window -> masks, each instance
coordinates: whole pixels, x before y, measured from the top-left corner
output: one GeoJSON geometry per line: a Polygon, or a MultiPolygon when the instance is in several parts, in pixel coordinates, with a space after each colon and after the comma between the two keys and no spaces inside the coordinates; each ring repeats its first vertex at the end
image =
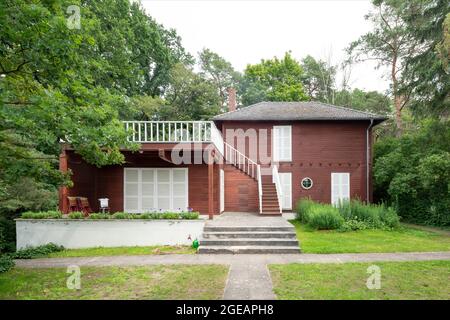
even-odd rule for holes
{"type": "Polygon", "coordinates": [[[302,179],[301,184],[302,188],[308,190],[309,188],[310,190],[313,185],[313,182],[311,178],[307,177],[306,177],[302,179]]]}
{"type": "Polygon", "coordinates": [[[291,126],[274,126],[273,129],[273,161],[292,161],[292,150],[291,146],[292,144],[291,130],[291,126]]]}
{"type": "Polygon", "coordinates": [[[350,199],[350,173],[331,173],[331,199],[333,205],[338,205],[343,202],[350,199]]]}
{"type": "Polygon", "coordinates": [[[188,206],[188,168],[124,168],[124,211],[132,213],[140,213],[144,212],[176,210],[186,210],[188,206]]]}

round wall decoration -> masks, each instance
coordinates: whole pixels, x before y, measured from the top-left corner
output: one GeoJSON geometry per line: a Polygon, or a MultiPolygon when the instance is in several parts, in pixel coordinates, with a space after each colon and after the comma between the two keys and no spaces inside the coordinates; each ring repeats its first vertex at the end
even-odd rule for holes
{"type": "Polygon", "coordinates": [[[306,177],[302,179],[301,184],[302,188],[307,190],[312,188],[313,184],[313,180],[311,178],[307,177],[306,177]]]}

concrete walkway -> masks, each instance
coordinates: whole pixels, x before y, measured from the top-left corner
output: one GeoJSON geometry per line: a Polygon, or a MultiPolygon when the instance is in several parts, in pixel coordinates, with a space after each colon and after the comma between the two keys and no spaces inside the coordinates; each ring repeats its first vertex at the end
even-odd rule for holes
{"type": "Polygon", "coordinates": [[[210,264],[231,265],[236,263],[253,264],[277,264],[300,263],[335,263],[358,262],[400,261],[450,260],[450,251],[445,252],[422,252],[400,253],[359,253],[337,254],[268,254],[264,255],[250,254],[237,255],[223,254],[204,255],[192,254],[145,255],[133,256],[117,256],[66,258],[48,258],[15,260],[18,267],[33,268],[66,267],[70,265],[87,266],[136,266],[170,264],[197,264],[195,265],[210,264]]]}
{"type": "Polygon", "coordinates": [[[157,255],[123,256],[71,258],[50,258],[23,260],[16,260],[17,267],[34,268],[66,267],[71,265],[84,266],[137,266],[171,264],[190,264],[203,265],[210,264],[231,265],[224,293],[224,299],[236,299],[245,300],[250,299],[271,300],[277,298],[273,292],[272,283],[267,266],[269,264],[308,263],[335,263],[358,262],[407,261],[450,260],[450,252],[420,252],[418,253],[371,253],[349,254],[273,254],[259,255],[245,254],[239,255],[201,254],[191,255],[187,254],[157,255]]]}

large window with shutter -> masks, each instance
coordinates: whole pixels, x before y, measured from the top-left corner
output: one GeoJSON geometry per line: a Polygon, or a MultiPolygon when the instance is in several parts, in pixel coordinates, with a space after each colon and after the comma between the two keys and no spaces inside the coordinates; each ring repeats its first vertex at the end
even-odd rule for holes
{"type": "Polygon", "coordinates": [[[275,161],[292,161],[292,126],[274,126],[273,129],[273,159],[275,161]]]}
{"type": "Polygon", "coordinates": [[[337,206],[341,203],[350,199],[350,173],[331,173],[331,194],[332,204],[337,206]]]}
{"type": "Polygon", "coordinates": [[[188,206],[188,168],[124,168],[124,212],[138,213],[158,211],[187,210],[188,206]]]}

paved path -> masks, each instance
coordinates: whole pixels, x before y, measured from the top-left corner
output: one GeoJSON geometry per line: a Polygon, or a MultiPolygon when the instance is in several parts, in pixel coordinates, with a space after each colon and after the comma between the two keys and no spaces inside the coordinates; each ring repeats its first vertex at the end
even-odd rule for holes
{"type": "Polygon", "coordinates": [[[194,255],[184,254],[156,255],[126,256],[96,257],[70,258],[48,258],[24,260],[16,260],[17,267],[34,268],[65,267],[70,265],[87,266],[136,266],[170,264],[192,264],[203,265],[210,264],[231,265],[224,293],[224,299],[237,299],[242,300],[250,299],[269,300],[277,298],[272,290],[272,282],[266,265],[271,264],[306,263],[335,263],[358,262],[407,261],[450,260],[450,252],[417,252],[415,253],[370,253],[348,254],[276,254],[256,255],[250,254],[232,255],[226,254],[220,255],[198,254],[194,255]]]}
{"type": "Polygon", "coordinates": [[[276,296],[273,292],[273,288],[271,278],[266,264],[262,263],[250,263],[247,261],[236,261],[231,264],[229,273],[226,284],[223,298],[226,300],[275,300],[276,296]]]}
{"type": "Polygon", "coordinates": [[[383,253],[314,254],[268,254],[264,255],[250,254],[235,255],[227,254],[191,254],[146,255],[134,256],[88,257],[78,258],[49,258],[22,260],[16,260],[17,267],[39,268],[54,267],[65,267],[70,265],[89,266],[135,266],[150,265],[173,264],[214,264],[231,265],[235,263],[270,264],[305,263],[334,263],[357,262],[396,261],[415,261],[438,260],[450,260],[450,251],[446,252],[383,253]]]}

